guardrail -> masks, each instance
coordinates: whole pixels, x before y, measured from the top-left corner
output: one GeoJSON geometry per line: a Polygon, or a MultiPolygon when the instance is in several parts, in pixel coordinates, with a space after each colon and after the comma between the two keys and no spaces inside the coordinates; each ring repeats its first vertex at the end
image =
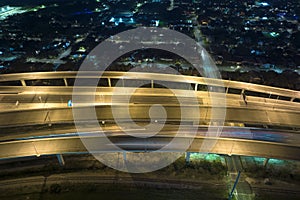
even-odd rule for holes
{"type": "MultiPolygon", "coordinates": [[[[201,91],[222,92],[230,94],[245,94],[246,96],[250,96],[275,99],[300,103],[300,92],[292,90],[267,86],[235,81],[217,79],[213,79],[202,77],[187,76],[168,74],[151,73],[131,72],[114,72],[111,71],[107,72],[103,72],[97,86],[100,87],[112,87],[116,86],[117,82],[120,81],[122,87],[137,87],[141,86],[145,88],[163,88],[165,83],[172,89],[177,89],[201,91]]],[[[77,77],[77,72],[73,71],[74,72],[38,72],[28,73],[8,74],[0,75],[0,91],[2,86],[17,86],[21,87],[40,86],[58,86],[73,87],[76,78],[87,79],[98,79],[100,72],[80,72],[80,76],[77,77]]],[[[86,86],[91,86],[87,80],[85,87],[86,86]]]]}

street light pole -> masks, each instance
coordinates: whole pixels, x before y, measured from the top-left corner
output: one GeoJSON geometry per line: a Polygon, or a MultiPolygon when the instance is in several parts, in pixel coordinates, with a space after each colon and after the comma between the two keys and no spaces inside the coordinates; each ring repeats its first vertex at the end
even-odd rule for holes
{"type": "Polygon", "coordinates": [[[232,189],[229,195],[228,200],[231,200],[233,196],[234,191],[237,185],[238,181],[240,177],[241,171],[239,171],[236,179],[232,189]]]}

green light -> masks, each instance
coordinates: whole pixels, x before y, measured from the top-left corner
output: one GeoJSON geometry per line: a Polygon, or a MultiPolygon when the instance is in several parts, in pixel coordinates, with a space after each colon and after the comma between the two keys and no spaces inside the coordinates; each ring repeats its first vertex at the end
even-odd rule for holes
{"type": "Polygon", "coordinates": [[[275,38],[279,36],[280,36],[280,34],[276,32],[266,32],[264,31],[262,32],[265,37],[268,37],[275,38]]]}
{"type": "Polygon", "coordinates": [[[263,163],[265,159],[265,158],[258,157],[254,157],[254,161],[259,163],[263,163]]]}
{"type": "MultiPolygon", "coordinates": [[[[278,165],[283,164],[286,162],[284,160],[274,159],[269,159],[268,163],[271,164],[275,164],[278,165]]],[[[254,156],[254,161],[258,163],[263,163],[266,159],[267,158],[255,157],[254,156]]]]}
{"type": "Polygon", "coordinates": [[[190,158],[192,160],[200,160],[215,161],[221,161],[221,156],[216,154],[212,154],[198,153],[191,153],[190,158]]]}
{"type": "Polygon", "coordinates": [[[199,160],[204,159],[204,157],[205,155],[201,153],[191,153],[190,157],[192,161],[193,160],[199,160]]]}
{"type": "Polygon", "coordinates": [[[274,37],[278,37],[279,35],[279,33],[273,32],[272,33],[271,31],[270,36],[274,37]]]}
{"type": "Polygon", "coordinates": [[[274,164],[284,164],[284,161],[283,160],[275,159],[271,159],[270,158],[269,163],[274,164]]]}

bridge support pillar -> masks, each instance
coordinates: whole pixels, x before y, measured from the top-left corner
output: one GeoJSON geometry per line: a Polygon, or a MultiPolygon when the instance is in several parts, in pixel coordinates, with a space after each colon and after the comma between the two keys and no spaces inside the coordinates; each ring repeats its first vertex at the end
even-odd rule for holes
{"type": "Polygon", "coordinates": [[[65,86],[68,86],[68,83],[66,78],[63,79],[64,81],[65,86]]]}
{"type": "Polygon", "coordinates": [[[26,84],[25,80],[21,80],[20,79],[22,86],[26,86],[26,84]]]}
{"type": "Polygon", "coordinates": [[[189,164],[190,162],[190,152],[186,152],[185,158],[186,164],[189,164]]]}
{"type": "Polygon", "coordinates": [[[263,161],[263,166],[266,167],[267,167],[267,166],[269,159],[270,158],[265,158],[264,163],[263,161]]]}
{"type": "Polygon", "coordinates": [[[123,160],[126,161],[127,159],[126,155],[127,157],[125,150],[123,153],[123,160]]]}
{"type": "Polygon", "coordinates": [[[60,165],[60,166],[64,166],[65,164],[65,162],[62,154],[56,154],[58,161],[60,165]]]}

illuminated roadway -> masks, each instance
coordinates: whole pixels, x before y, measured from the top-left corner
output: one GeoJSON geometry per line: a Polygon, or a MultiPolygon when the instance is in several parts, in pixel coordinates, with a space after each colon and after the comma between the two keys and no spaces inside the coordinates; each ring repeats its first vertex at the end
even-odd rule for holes
{"type": "MultiPolygon", "coordinates": [[[[208,79],[197,77],[161,74],[144,73],[105,72],[101,79],[95,93],[90,93],[90,84],[82,86],[81,95],[95,95],[95,102],[83,106],[95,106],[98,120],[105,123],[103,130],[114,144],[127,151],[147,151],[158,150],[170,142],[177,132],[179,123],[182,122],[184,128],[179,134],[182,141],[191,140],[190,152],[198,152],[204,140],[211,140],[217,142],[210,152],[222,154],[258,156],[273,158],[300,160],[299,138],[300,120],[300,111],[299,106],[300,92],[284,89],[239,82],[208,79]],[[114,117],[110,107],[115,106],[120,108],[129,107],[131,118],[142,126],[150,122],[149,109],[154,104],[163,105],[167,114],[166,125],[158,134],[151,138],[133,138],[125,134],[115,123],[116,117],[125,123],[127,118],[120,115],[114,117]],[[210,122],[222,120],[222,115],[215,115],[212,121],[212,109],[211,98],[212,91],[217,101],[225,101],[224,96],[226,96],[226,107],[216,105],[214,109],[221,110],[226,109],[225,126],[219,138],[207,136],[207,128],[210,122]],[[127,103],[125,99],[131,89],[141,83],[145,86],[136,90],[127,103]],[[192,141],[189,129],[197,130],[196,138],[192,141]],[[158,87],[162,80],[173,90],[158,87]],[[195,124],[199,119],[194,117],[195,108],[199,108],[200,121],[195,124]],[[190,96],[189,91],[196,95],[196,100],[190,96]],[[243,99],[241,93],[246,93],[246,103],[243,99]],[[122,84],[115,87],[118,79],[122,84]],[[209,86],[210,93],[205,85],[209,86]],[[115,88],[122,89],[116,92],[115,88]],[[223,86],[223,93],[220,91],[223,86]],[[185,121],[181,121],[183,116],[185,121]]],[[[73,112],[68,102],[72,97],[74,78],[76,78],[76,72],[42,72],[38,73],[9,74],[0,76],[0,158],[7,158],[38,155],[86,152],[74,126],[73,112]]],[[[86,123],[86,131],[80,136],[93,140],[98,130],[86,123]]],[[[131,132],[142,135],[145,130],[141,129],[131,129],[130,124],[126,133],[131,132]]],[[[97,78],[94,72],[85,72],[81,78],[97,78]]],[[[109,143],[94,151],[110,152],[109,143]]],[[[89,113],[83,113],[82,121],[90,121],[89,113]]],[[[162,119],[154,114],[155,123],[162,124],[162,119]]],[[[175,144],[172,151],[177,151],[175,144]]]]}

